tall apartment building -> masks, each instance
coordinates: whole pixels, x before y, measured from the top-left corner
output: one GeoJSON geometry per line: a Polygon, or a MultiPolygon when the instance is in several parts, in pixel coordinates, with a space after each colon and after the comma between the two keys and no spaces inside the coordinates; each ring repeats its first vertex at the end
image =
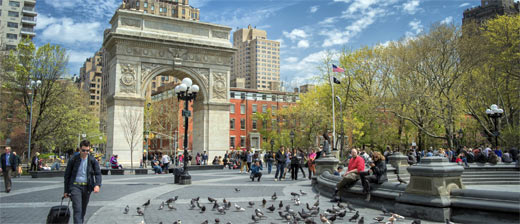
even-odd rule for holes
{"type": "Polygon", "coordinates": [[[35,10],[36,0],[0,0],[0,50],[8,50],[15,49],[22,38],[28,37],[32,39],[36,34],[34,28],[36,24],[36,18],[37,14],[35,10]]]}
{"type": "Polygon", "coordinates": [[[129,0],[123,3],[122,8],[127,9],[132,9],[140,11],[151,14],[172,17],[182,19],[186,19],[199,21],[200,17],[200,10],[189,5],[189,0],[129,0]]]}
{"type": "Polygon", "coordinates": [[[101,103],[102,76],[103,62],[103,51],[99,50],[101,51],[96,52],[94,56],[86,59],[83,65],[80,69],[79,80],[79,86],[83,91],[88,92],[90,100],[89,102],[92,110],[90,110],[99,116],[101,103]]]}
{"type": "Polygon", "coordinates": [[[481,0],[481,4],[480,6],[465,10],[463,13],[463,24],[467,23],[467,22],[475,20],[479,23],[481,23],[486,20],[493,18],[498,15],[512,15],[520,13],[520,3],[512,0],[481,0]]]}
{"type": "Polygon", "coordinates": [[[268,40],[266,31],[253,28],[249,25],[247,29],[242,29],[238,30],[233,33],[233,46],[238,49],[232,59],[232,69],[231,80],[234,80],[238,78],[245,78],[245,87],[250,89],[267,90],[271,90],[276,91],[280,90],[280,44],[278,41],[268,40]]]}

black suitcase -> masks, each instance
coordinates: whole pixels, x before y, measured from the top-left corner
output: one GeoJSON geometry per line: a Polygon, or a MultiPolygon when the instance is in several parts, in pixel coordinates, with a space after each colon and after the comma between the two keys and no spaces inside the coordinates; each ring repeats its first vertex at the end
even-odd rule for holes
{"type": "Polygon", "coordinates": [[[47,219],[47,224],[67,224],[69,223],[70,215],[69,204],[70,206],[70,197],[67,206],[63,206],[63,200],[64,198],[62,196],[61,204],[58,206],[53,206],[50,210],[47,219]]]}

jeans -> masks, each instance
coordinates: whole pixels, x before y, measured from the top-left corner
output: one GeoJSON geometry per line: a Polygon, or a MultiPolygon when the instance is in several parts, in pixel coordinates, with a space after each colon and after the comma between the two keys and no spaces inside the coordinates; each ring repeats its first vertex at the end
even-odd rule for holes
{"type": "Polygon", "coordinates": [[[377,177],[374,175],[369,175],[371,174],[367,171],[363,171],[365,172],[360,172],[359,174],[363,188],[363,193],[369,193],[371,189],[370,188],[370,183],[377,183],[377,177]]]}
{"type": "Polygon", "coordinates": [[[169,169],[168,171],[169,167],[169,163],[164,163],[164,169],[165,173],[168,173],[169,169]]]}
{"type": "Polygon", "coordinates": [[[279,163],[276,165],[277,169],[275,175],[275,179],[278,178],[278,180],[282,180],[281,179],[284,174],[285,163],[279,163]]]}
{"type": "Polygon", "coordinates": [[[84,217],[86,213],[87,208],[89,201],[90,194],[87,189],[87,186],[73,185],[72,184],[71,191],[71,197],[73,209],[73,216],[74,224],[82,224],[84,221],[84,217]]]}
{"type": "Polygon", "coordinates": [[[298,178],[298,170],[299,164],[291,164],[291,179],[293,180],[297,180],[298,178]]]}
{"type": "Polygon", "coordinates": [[[254,178],[258,178],[258,180],[259,182],[262,175],[262,173],[258,172],[259,173],[251,174],[251,178],[253,182],[254,180],[254,178]]]}
{"type": "Polygon", "coordinates": [[[270,174],[272,170],[272,162],[268,161],[267,164],[268,174],[270,174]]]}
{"type": "Polygon", "coordinates": [[[158,174],[162,173],[162,168],[161,167],[156,165],[157,166],[153,166],[153,168],[155,172],[156,173],[160,173],[158,174]]]}

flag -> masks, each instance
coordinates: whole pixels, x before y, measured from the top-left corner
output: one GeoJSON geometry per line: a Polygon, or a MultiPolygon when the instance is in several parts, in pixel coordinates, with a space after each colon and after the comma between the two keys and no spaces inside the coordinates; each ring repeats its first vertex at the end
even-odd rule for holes
{"type": "Polygon", "coordinates": [[[339,67],[335,66],[337,65],[332,64],[333,68],[333,72],[344,72],[345,70],[343,68],[339,67]]]}
{"type": "Polygon", "coordinates": [[[340,80],[335,77],[333,77],[333,82],[337,84],[341,84],[341,82],[339,81],[340,80]]]}

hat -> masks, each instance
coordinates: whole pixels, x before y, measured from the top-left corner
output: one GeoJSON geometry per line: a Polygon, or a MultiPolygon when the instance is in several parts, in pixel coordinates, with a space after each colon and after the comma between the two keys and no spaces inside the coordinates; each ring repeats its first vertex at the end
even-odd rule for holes
{"type": "Polygon", "coordinates": [[[338,169],[343,169],[345,167],[341,166],[338,166],[338,169]]]}

